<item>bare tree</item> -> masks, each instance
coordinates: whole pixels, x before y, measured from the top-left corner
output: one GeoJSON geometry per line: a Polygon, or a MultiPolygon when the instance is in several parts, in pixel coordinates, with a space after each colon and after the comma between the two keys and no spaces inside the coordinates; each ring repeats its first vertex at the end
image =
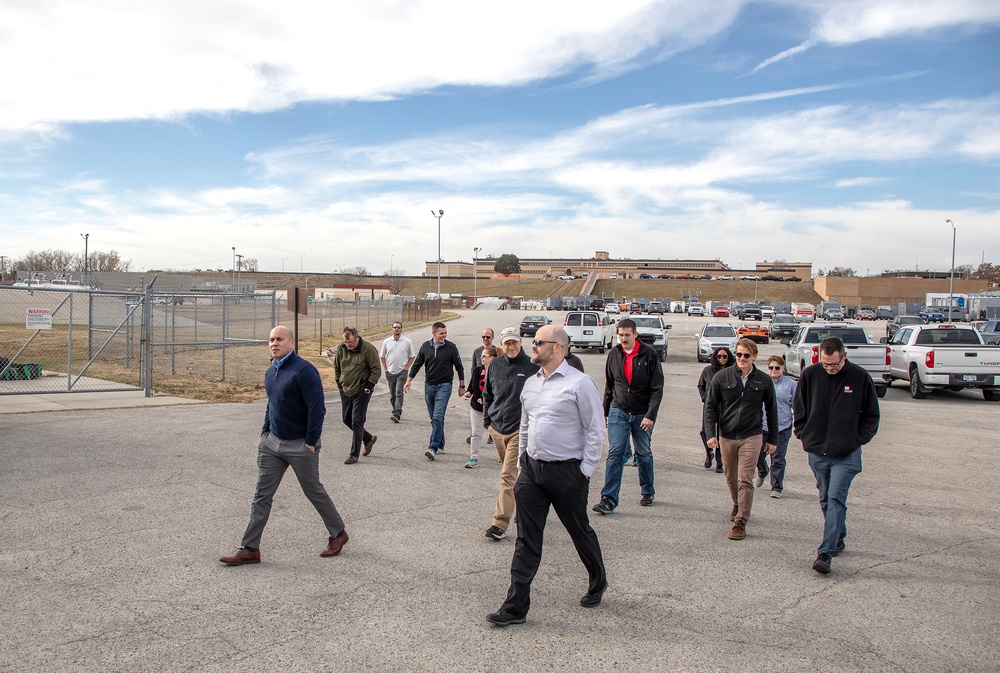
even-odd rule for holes
{"type": "Polygon", "coordinates": [[[249,272],[257,272],[259,267],[259,262],[257,258],[244,258],[242,261],[242,270],[249,272]]]}
{"type": "Polygon", "coordinates": [[[65,273],[78,267],[82,269],[82,256],[62,250],[51,250],[36,251],[31,250],[23,257],[14,262],[14,266],[17,270],[39,272],[56,272],[65,273]]]}
{"type": "MultiPolygon", "coordinates": [[[[87,266],[90,272],[125,272],[129,271],[132,264],[131,260],[122,260],[119,252],[115,250],[108,252],[96,251],[89,253],[89,263],[87,266]]],[[[77,265],[77,270],[84,271],[82,261],[77,265]]]]}
{"type": "Polygon", "coordinates": [[[369,281],[372,274],[364,265],[359,265],[354,267],[348,267],[344,268],[339,271],[340,275],[343,276],[342,282],[358,284],[365,283],[369,281]]]}
{"type": "Polygon", "coordinates": [[[397,295],[401,294],[407,284],[405,270],[398,268],[394,268],[384,271],[383,276],[390,288],[392,294],[397,295]]]}

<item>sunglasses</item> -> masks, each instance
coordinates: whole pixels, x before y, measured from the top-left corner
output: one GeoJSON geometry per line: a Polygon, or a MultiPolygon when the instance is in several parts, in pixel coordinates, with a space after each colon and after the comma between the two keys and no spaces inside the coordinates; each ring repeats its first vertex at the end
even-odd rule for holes
{"type": "Polygon", "coordinates": [[[494,338],[493,337],[488,335],[484,335],[483,334],[482,339],[486,340],[490,340],[494,338]]]}
{"type": "Polygon", "coordinates": [[[552,344],[559,343],[558,341],[554,341],[534,339],[531,343],[536,347],[540,347],[544,344],[548,343],[552,344]]]}
{"type": "Polygon", "coordinates": [[[779,365],[769,365],[768,368],[769,370],[776,371],[781,370],[783,367],[779,365]]]}
{"type": "Polygon", "coordinates": [[[727,360],[729,359],[728,355],[718,355],[717,358],[719,360],[727,360]]]}
{"type": "Polygon", "coordinates": [[[748,359],[752,357],[753,356],[749,353],[742,353],[738,352],[734,354],[737,359],[748,359]]]}

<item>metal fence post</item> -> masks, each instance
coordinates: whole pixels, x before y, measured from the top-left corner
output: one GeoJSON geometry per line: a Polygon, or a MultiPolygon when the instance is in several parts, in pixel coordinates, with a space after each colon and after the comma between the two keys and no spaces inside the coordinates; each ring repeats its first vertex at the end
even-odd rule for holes
{"type": "Polygon", "coordinates": [[[73,321],[73,297],[74,293],[70,292],[69,295],[69,314],[67,340],[68,344],[67,361],[67,391],[71,390],[72,386],[72,351],[73,341],[72,337],[73,321]]]}
{"type": "Polygon", "coordinates": [[[225,382],[226,354],[226,335],[228,323],[227,316],[227,295],[222,295],[222,313],[221,346],[221,380],[225,382]]]}
{"type": "Polygon", "coordinates": [[[155,277],[146,287],[144,293],[143,304],[142,337],[141,341],[143,366],[144,370],[145,396],[152,397],[152,358],[153,354],[152,341],[153,328],[152,319],[152,286],[155,281],[155,277]]]}

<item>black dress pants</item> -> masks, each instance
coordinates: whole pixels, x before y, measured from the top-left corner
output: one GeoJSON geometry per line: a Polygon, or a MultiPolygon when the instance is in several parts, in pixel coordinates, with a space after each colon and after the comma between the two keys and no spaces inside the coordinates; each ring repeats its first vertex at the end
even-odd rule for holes
{"type": "Polygon", "coordinates": [[[371,398],[371,392],[366,393],[364,388],[355,395],[350,397],[341,393],[343,423],[353,431],[350,454],[356,456],[360,455],[362,443],[370,441],[372,436],[364,427],[366,420],[368,406],[371,398]]]}
{"type": "Polygon", "coordinates": [[[587,502],[590,481],[580,470],[580,461],[550,462],[536,461],[525,454],[514,490],[517,518],[517,537],[511,567],[511,583],[507,597],[501,609],[517,617],[525,617],[530,606],[530,585],[540,565],[544,530],[550,504],[567,531],[589,575],[588,593],[602,593],[608,584],[598,537],[588,521],[587,502]]]}

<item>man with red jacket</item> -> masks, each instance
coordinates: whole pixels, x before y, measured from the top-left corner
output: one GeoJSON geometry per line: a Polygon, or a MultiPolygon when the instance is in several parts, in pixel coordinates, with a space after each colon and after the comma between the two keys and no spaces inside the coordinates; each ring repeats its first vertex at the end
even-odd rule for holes
{"type": "Polygon", "coordinates": [[[664,378],[659,358],[654,348],[637,340],[636,322],[627,318],[618,322],[617,331],[619,344],[609,351],[605,367],[606,383],[603,404],[608,429],[609,451],[605,471],[605,482],[600,502],[591,509],[603,515],[610,515],[619,503],[624,458],[631,438],[633,452],[637,461],[641,496],[640,506],[652,506],[655,494],[651,436],[663,392],[664,378]]]}

